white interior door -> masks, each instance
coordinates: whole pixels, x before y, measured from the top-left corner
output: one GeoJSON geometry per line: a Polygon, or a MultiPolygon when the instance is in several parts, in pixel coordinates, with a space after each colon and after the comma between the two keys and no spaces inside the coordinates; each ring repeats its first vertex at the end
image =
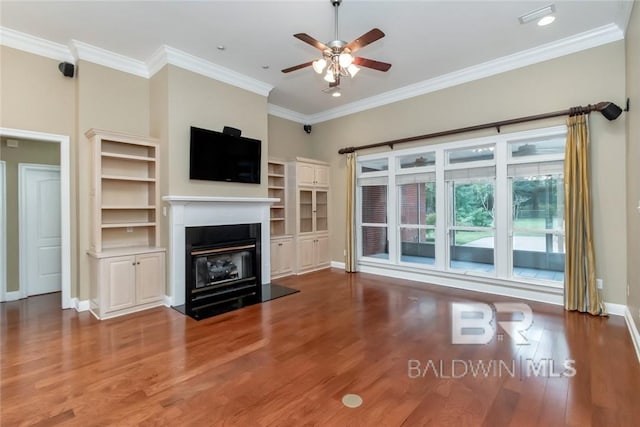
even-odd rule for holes
{"type": "Polygon", "coordinates": [[[20,237],[20,286],[23,296],[28,296],[61,291],[61,223],[60,170],[59,166],[43,165],[19,164],[19,189],[20,199],[19,203],[20,237]]]}

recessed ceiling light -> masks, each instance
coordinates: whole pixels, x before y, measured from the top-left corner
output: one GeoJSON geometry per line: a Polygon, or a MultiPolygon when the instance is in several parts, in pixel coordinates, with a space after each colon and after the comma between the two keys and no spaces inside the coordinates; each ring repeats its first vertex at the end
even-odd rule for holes
{"type": "Polygon", "coordinates": [[[555,11],[555,4],[551,4],[544,7],[534,10],[523,15],[518,18],[521,24],[525,24],[532,21],[538,20],[543,17],[553,14],[555,11]]]}
{"type": "Polygon", "coordinates": [[[223,45],[218,45],[217,48],[218,50],[223,51],[227,48],[223,45]]]}
{"type": "Polygon", "coordinates": [[[341,92],[339,91],[334,91],[332,94],[333,97],[339,97],[341,96],[341,92]]]}
{"type": "Polygon", "coordinates": [[[270,68],[270,66],[268,65],[264,65],[263,64],[262,69],[266,70],[270,68]]]}
{"type": "Polygon", "coordinates": [[[549,16],[545,16],[540,19],[537,24],[539,26],[545,26],[550,24],[555,21],[555,16],[551,15],[547,15],[549,16]]]}

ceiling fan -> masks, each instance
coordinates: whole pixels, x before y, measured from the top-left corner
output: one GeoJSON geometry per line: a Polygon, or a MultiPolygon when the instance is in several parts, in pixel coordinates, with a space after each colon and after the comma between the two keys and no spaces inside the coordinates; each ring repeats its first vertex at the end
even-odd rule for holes
{"type": "Polygon", "coordinates": [[[348,43],[339,39],[338,34],[338,10],[342,0],[330,0],[335,9],[335,39],[325,44],[304,33],[293,34],[296,38],[322,51],[322,58],[281,70],[284,74],[310,66],[319,74],[326,71],[324,79],[329,83],[329,88],[322,90],[335,96],[340,96],[339,86],[341,77],[351,76],[353,78],[360,69],[358,66],[369,68],[384,72],[390,70],[391,64],[352,55],[361,48],[382,38],[386,35],[378,28],[373,29],[354,40],[348,43]]]}

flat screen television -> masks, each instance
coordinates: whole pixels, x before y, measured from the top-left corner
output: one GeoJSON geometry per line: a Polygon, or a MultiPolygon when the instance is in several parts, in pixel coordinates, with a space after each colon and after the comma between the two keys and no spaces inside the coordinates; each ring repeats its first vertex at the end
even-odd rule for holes
{"type": "Polygon", "coordinates": [[[260,140],[230,135],[215,131],[195,127],[191,127],[190,146],[190,179],[216,181],[248,183],[260,183],[261,144],[260,140]]]}

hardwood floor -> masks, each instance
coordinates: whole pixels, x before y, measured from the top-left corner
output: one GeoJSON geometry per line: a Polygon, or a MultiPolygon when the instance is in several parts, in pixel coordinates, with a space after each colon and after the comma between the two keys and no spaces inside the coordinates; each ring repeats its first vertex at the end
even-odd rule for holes
{"type": "Polygon", "coordinates": [[[418,284],[364,274],[347,274],[338,270],[328,270],[275,281],[280,284],[300,289],[300,293],[197,322],[169,308],[159,308],[105,321],[95,320],[88,312],[60,311],[57,293],[0,305],[1,382],[0,425],[89,425],[334,426],[636,426],[640,417],[640,368],[623,317],[600,318],[566,312],[560,307],[527,302],[533,309],[533,325],[525,332],[530,345],[516,345],[506,334],[498,333],[488,345],[451,344],[451,302],[515,301],[508,298],[418,284]],[[340,399],[349,392],[362,396],[364,403],[358,409],[345,408],[340,399]],[[480,360],[492,366],[488,375],[471,375],[480,360]],[[572,373],[562,365],[568,359],[574,359],[575,376],[551,376],[572,373]],[[527,375],[527,360],[536,361],[539,375],[527,375]]]}

